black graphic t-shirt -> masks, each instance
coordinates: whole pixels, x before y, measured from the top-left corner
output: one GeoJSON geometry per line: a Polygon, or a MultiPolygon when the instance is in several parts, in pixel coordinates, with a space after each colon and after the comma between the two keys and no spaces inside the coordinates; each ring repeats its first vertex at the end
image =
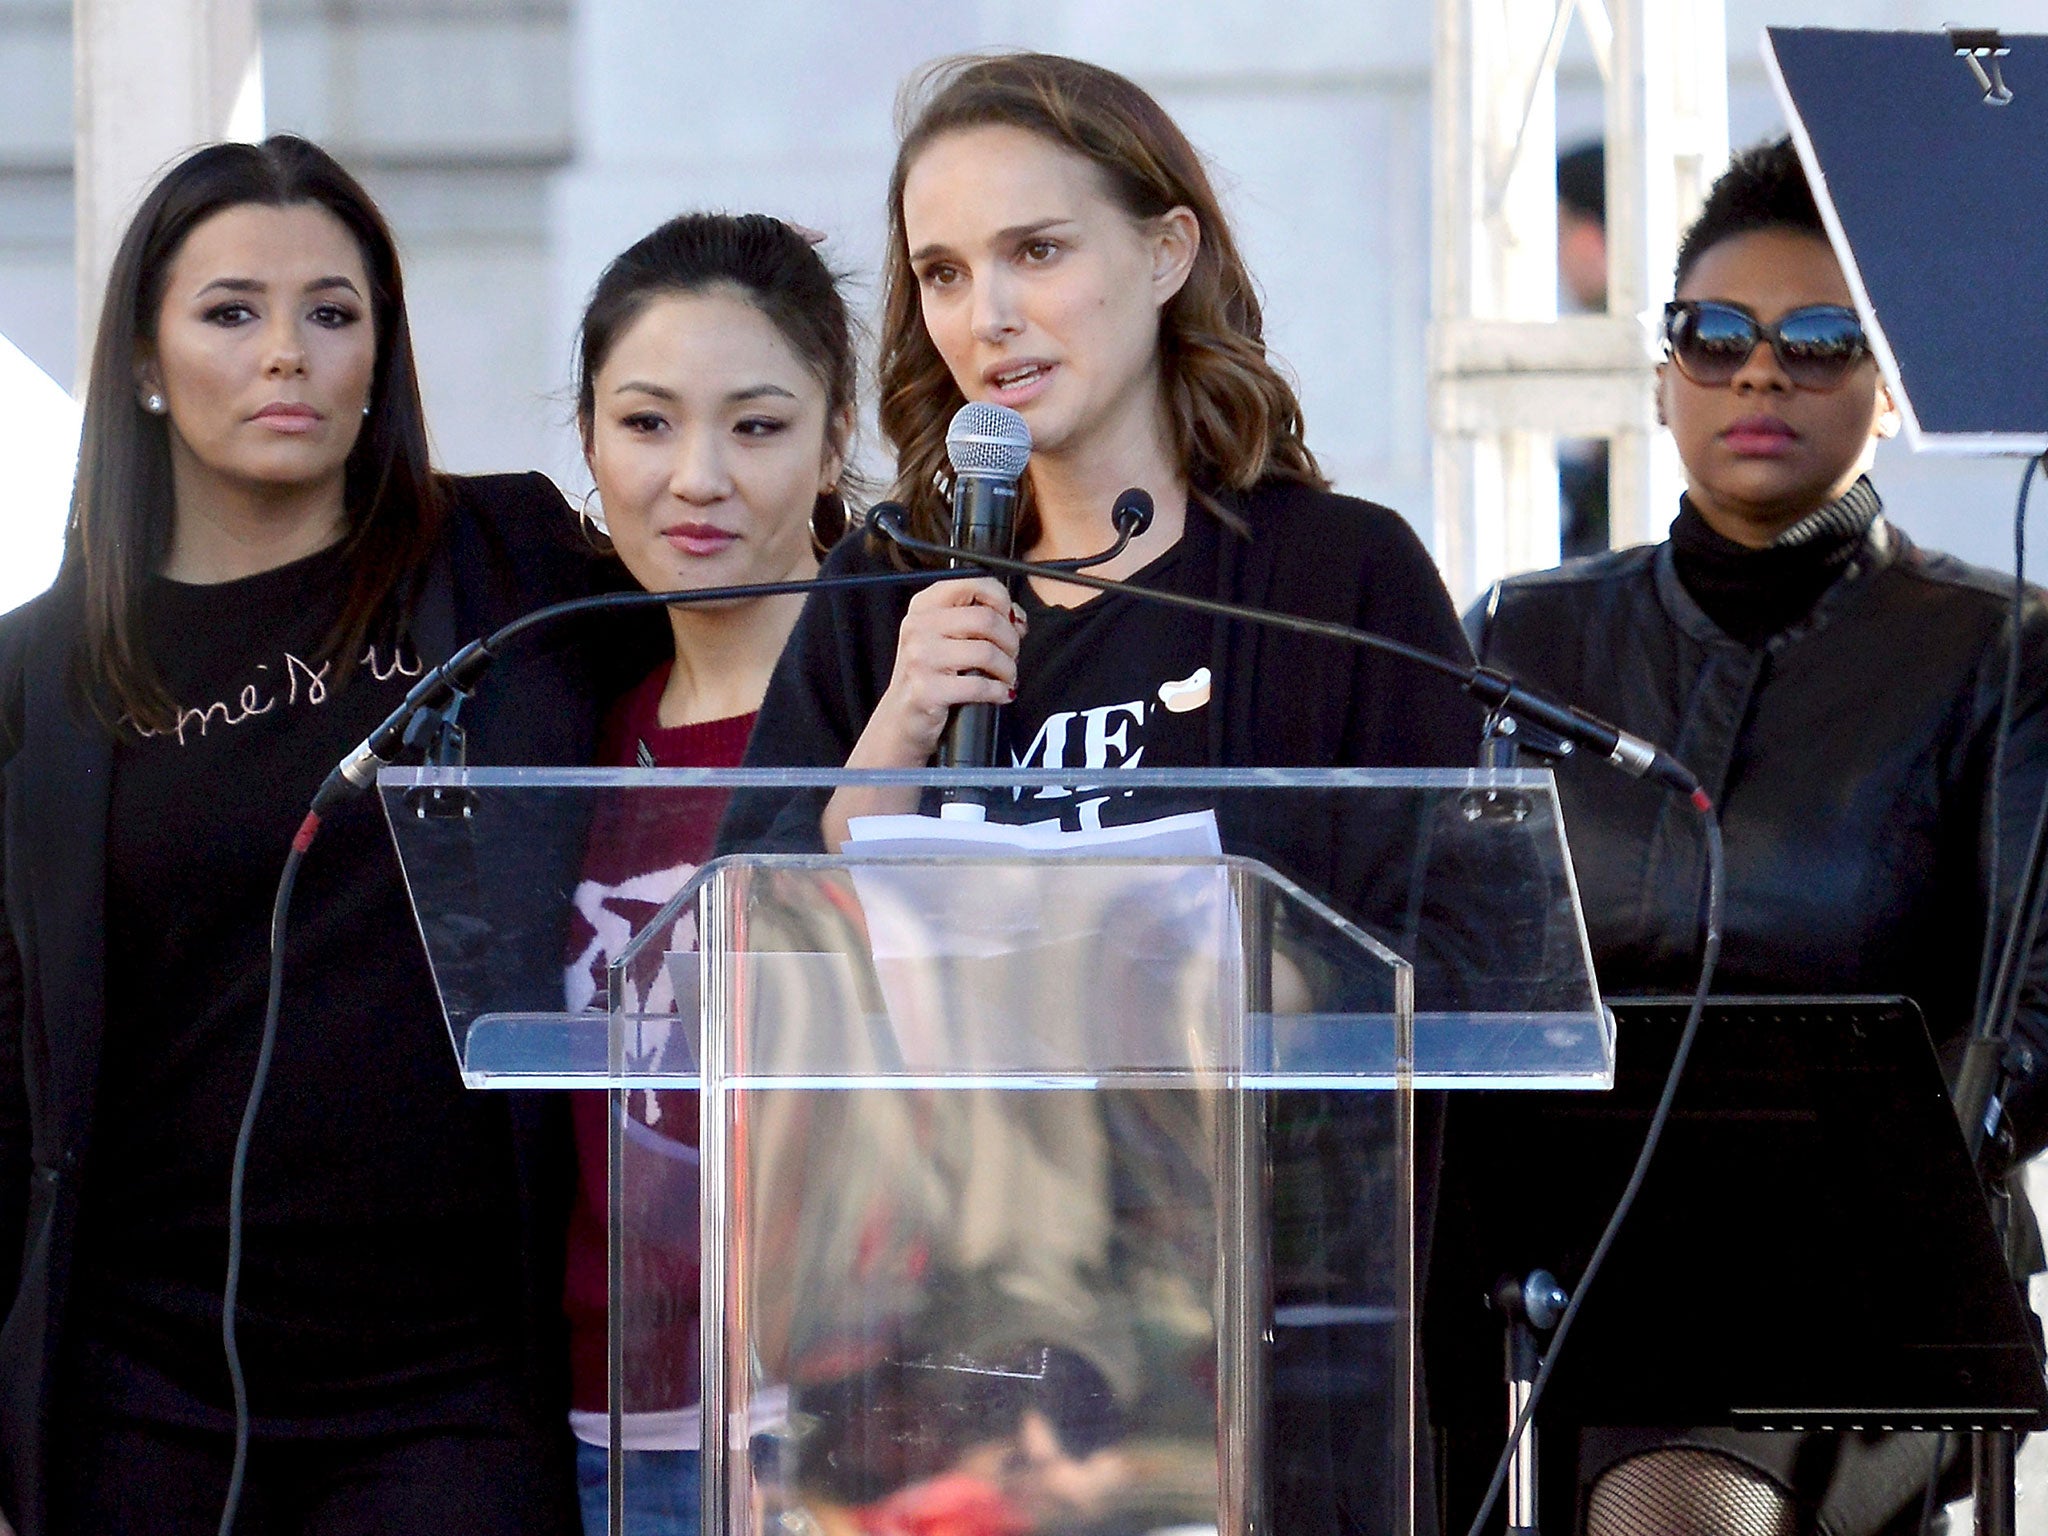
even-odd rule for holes
{"type": "MultiPolygon", "coordinates": [[[[1117,594],[1101,595],[1073,608],[1048,604],[1022,582],[1016,595],[1029,620],[1019,658],[1019,695],[999,716],[998,760],[1019,767],[1056,769],[1202,766],[1207,761],[1213,624],[1205,617],[1117,594]]],[[[1061,787],[1025,792],[1006,819],[1037,820],[1058,816],[1069,829],[1124,822],[1118,803],[1131,797],[1106,786],[1097,793],[1077,793],[1061,787]]],[[[1188,573],[1209,570],[1216,530],[1209,518],[1190,519],[1188,532],[1172,548],[1129,578],[1136,585],[1192,594],[1188,573]]],[[[1156,797],[1141,814],[1160,814],[1156,797]]]]}
{"type": "MultiPolygon", "coordinates": [[[[396,704],[421,665],[404,646],[371,645],[345,684],[318,654],[345,595],[345,560],[333,549],[254,577],[201,587],[157,579],[146,590],[141,638],[181,707],[175,726],[152,734],[125,727],[115,750],[107,858],[107,1006],[102,1078],[82,1214],[79,1321],[86,1357],[119,1378],[98,1388],[154,1418],[215,1423],[229,1401],[219,1333],[230,1160],[257,1050],[266,992],[269,912],[288,845],[322,776],[396,704]]],[[[336,807],[303,867],[291,909],[280,1034],[248,1165],[240,1340],[258,1421],[389,1420],[393,1404],[454,1396],[512,1356],[517,1269],[509,1133],[495,1097],[464,1092],[380,808],[368,795],[336,807]]]]}

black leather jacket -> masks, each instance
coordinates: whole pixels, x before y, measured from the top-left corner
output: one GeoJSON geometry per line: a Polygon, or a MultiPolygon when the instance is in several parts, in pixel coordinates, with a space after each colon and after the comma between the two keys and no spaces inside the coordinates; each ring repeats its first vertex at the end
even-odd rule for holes
{"type": "MultiPolygon", "coordinates": [[[[1916,547],[1879,516],[1854,559],[1803,620],[1754,649],[1727,637],[1677,579],[1670,543],[1619,551],[1503,582],[1470,618],[1480,659],[1667,747],[1694,770],[1721,811],[1729,885],[1717,993],[1903,993],[1917,1000],[1945,1057],[1970,1028],[1986,915],[1993,832],[1987,788],[2008,653],[2010,579],[1916,547]]],[[[1564,761],[1556,776],[1602,990],[1614,995],[1690,991],[1697,977],[1703,846],[1697,817],[1671,794],[1588,761],[1564,761]]],[[[2003,921],[2048,776],[2048,609],[2033,589],[2024,620],[2018,707],[2000,794],[1997,916],[2003,921]]],[[[2018,1022],[2037,1046],[2048,1039],[2041,984],[2048,951],[2038,949],[2018,1022]]],[[[2042,1142],[2038,1102],[2017,1126],[2024,1148],[2042,1142]]]]}

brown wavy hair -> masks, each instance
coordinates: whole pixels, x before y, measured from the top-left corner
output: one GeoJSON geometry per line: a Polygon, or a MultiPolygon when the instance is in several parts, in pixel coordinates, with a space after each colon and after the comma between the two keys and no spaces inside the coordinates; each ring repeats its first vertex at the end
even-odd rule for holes
{"type": "MultiPolygon", "coordinates": [[[[900,144],[891,179],[878,375],[880,428],[898,455],[892,497],[906,505],[919,536],[943,543],[950,531],[951,468],[944,449],[947,426],[965,400],[926,329],[903,221],[903,192],[909,170],[928,146],[947,133],[984,126],[1020,127],[1095,165],[1107,196],[1134,220],[1151,221],[1182,205],[1194,213],[1201,234],[1195,261],[1183,286],[1162,310],[1159,348],[1173,449],[1187,471],[1192,498],[1235,529],[1243,526],[1224,498],[1270,478],[1324,488],[1329,483],[1304,441],[1301,408],[1293,389],[1266,356],[1260,301],[1197,150],[1154,99],[1126,77],[1080,60],[1035,52],[948,57],[923,68],[907,85],[897,108],[900,144]]],[[[1028,548],[1038,531],[1027,479],[1019,496],[1018,548],[1028,548]]]]}
{"type": "Polygon", "coordinates": [[[303,138],[281,133],[259,144],[221,143],[198,149],[175,165],[153,186],[129,225],[110,269],[88,379],[77,469],[61,576],[82,586],[85,619],[76,679],[103,724],[164,728],[179,710],[140,638],[142,593],[169,554],[175,519],[168,419],[144,412],[137,400],[136,365],[154,348],[159,311],[171,267],[192,229],[219,212],[244,205],[323,207],[347,228],[360,250],[372,291],[367,297],[377,345],[368,411],[345,467],[347,594],[340,614],[318,655],[335,663],[335,687],[349,677],[373,628],[400,623],[411,583],[439,536],[447,493],[431,464],[395,240],[370,195],[331,155],[303,138]]]}

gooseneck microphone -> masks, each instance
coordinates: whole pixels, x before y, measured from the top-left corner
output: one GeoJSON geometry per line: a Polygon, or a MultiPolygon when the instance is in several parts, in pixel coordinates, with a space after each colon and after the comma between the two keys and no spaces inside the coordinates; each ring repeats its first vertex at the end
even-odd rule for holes
{"type": "MultiPolygon", "coordinates": [[[[1650,778],[1683,795],[1703,812],[1712,807],[1694,773],[1664,750],[1589,713],[1533,693],[1507,674],[1452,659],[1396,639],[1342,624],[1160,589],[1075,571],[1061,574],[1059,580],[1107,593],[1126,593],[1163,605],[1319,637],[1395,655],[1451,679],[1490,710],[1512,712],[1562,738],[1574,748],[1587,751],[1632,777],[1650,778]]],[[[945,556],[976,565],[993,574],[1009,576],[1049,574],[1044,566],[990,553],[974,553],[933,545],[910,534],[901,505],[883,502],[870,510],[869,523],[904,551],[929,558],[945,556]]],[[[1151,500],[1141,492],[1126,492],[1118,501],[1118,511],[1137,507],[1133,497],[1143,497],[1143,518],[1149,523],[1151,500]]]]}
{"type": "MultiPolygon", "coordinates": [[[[946,435],[946,450],[954,473],[952,536],[954,551],[947,557],[953,569],[974,569],[974,556],[985,555],[1007,558],[1013,555],[1018,484],[1031,456],[1032,442],[1029,426],[1019,412],[997,405],[971,401],[954,414],[946,435]]],[[[972,702],[954,707],[938,747],[937,763],[943,767],[984,767],[993,765],[999,717],[998,705],[972,702]]],[[[979,819],[982,800],[971,790],[947,791],[942,814],[963,819],[979,819]]]]}

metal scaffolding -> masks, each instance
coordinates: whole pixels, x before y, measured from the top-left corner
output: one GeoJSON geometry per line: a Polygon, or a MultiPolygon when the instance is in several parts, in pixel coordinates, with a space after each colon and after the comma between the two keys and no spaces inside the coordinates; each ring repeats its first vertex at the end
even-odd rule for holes
{"type": "Polygon", "coordinates": [[[1675,455],[1654,420],[1655,323],[1669,294],[1678,235],[1727,158],[1726,52],[1720,0],[1435,0],[1433,306],[1429,359],[1437,557],[1461,604],[1506,573],[1555,564],[1559,555],[1556,437],[1603,437],[1610,441],[1610,539],[1617,546],[1646,541],[1681,485],[1675,455]],[[1605,85],[1607,314],[1558,317],[1554,77],[1575,16],[1585,30],[1605,85]]]}

